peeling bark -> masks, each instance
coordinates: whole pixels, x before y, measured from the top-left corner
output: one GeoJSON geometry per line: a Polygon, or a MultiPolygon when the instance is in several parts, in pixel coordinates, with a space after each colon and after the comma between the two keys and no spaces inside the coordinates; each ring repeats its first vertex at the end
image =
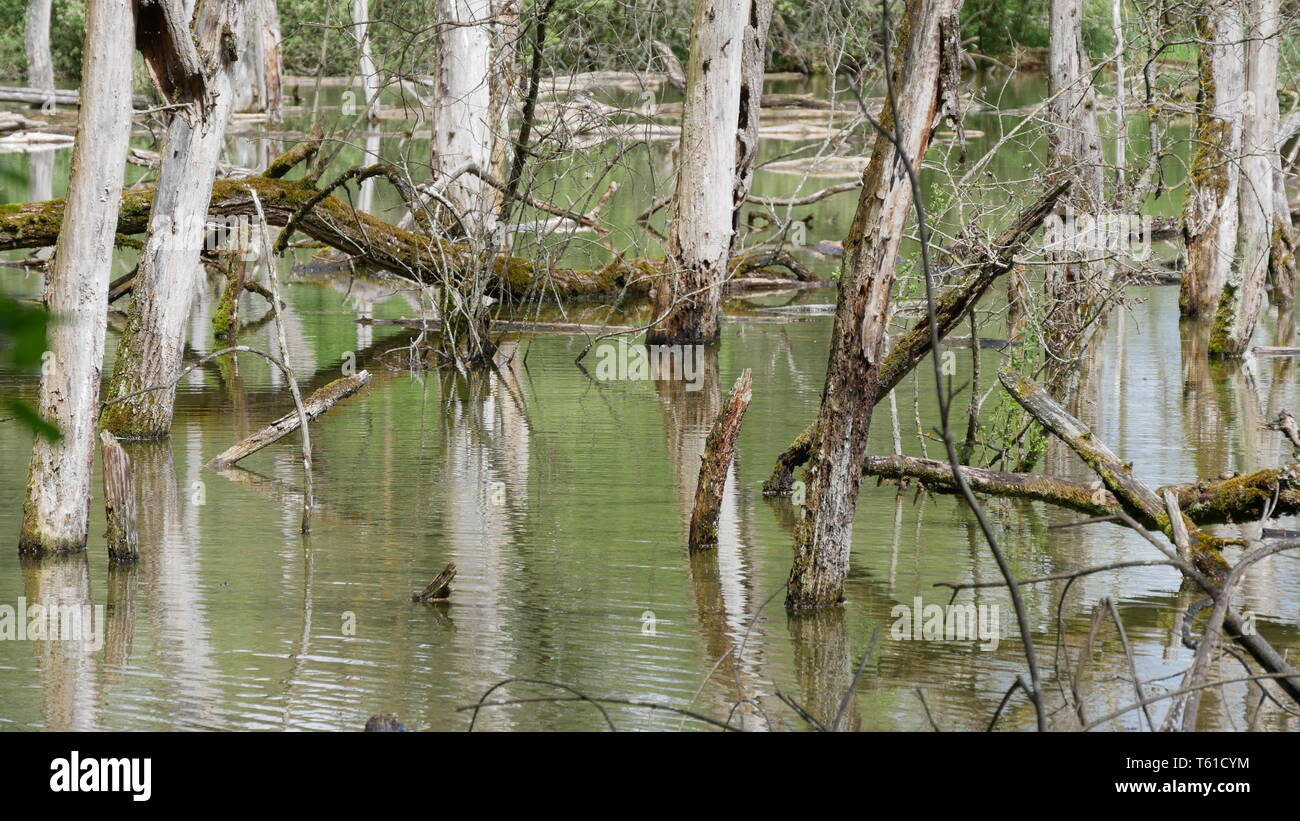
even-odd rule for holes
{"type": "Polygon", "coordinates": [[[655,293],[655,325],[646,333],[647,344],[706,344],[717,340],[720,330],[721,285],[725,275],[734,232],[734,190],[737,165],[737,132],[741,100],[743,36],[750,0],[697,0],[692,32],[671,225],[666,249],[672,278],[662,283],[655,293]]]}
{"type": "Polygon", "coordinates": [[[190,310],[201,283],[202,271],[199,256],[207,235],[207,212],[233,101],[234,79],[240,58],[229,47],[232,41],[239,50],[246,46],[247,3],[243,0],[201,0],[196,13],[195,49],[214,68],[202,84],[216,99],[205,108],[198,99],[185,99],[192,107],[187,117],[177,110],[171,117],[161,161],[158,188],[150,208],[149,225],[132,293],[127,325],[117,355],[107,398],[132,397],[107,407],[101,424],[107,429],[124,438],[159,438],[169,435],[176,393],[174,385],[182,365],[185,332],[190,310]],[[172,384],[171,389],[141,392],[148,386],[172,384]]]}
{"type": "Polygon", "coordinates": [[[906,4],[893,65],[897,110],[886,104],[870,162],[866,170],[857,212],[845,242],[845,264],[841,277],[826,380],[810,455],[807,503],[794,535],[794,560],[787,587],[786,607],[797,609],[831,606],[842,601],[858,493],[871,418],[881,385],[881,355],[898,250],[912,205],[912,187],[899,159],[900,151],[918,172],[939,118],[954,101],[946,99],[942,90],[940,36],[942,23],[955,24],[961,0],[915,0],[906,4]],[[896,132],[901,136],[897,147],[889,137],[896,132]]]}
{"type": "Polygon", "coordinates": [[[80,551],[86,544],[107,303],[114,237],[131,125],[131,79],[135,15],[129,0],[98,0],[87,7],[86,41],[100,45],[83,52],[83,82],[65,218],[60,220],[55,257],[45,291],[46,305],[56,319],[49,331],[48,350],[40,384],[38,410],[42,417],[59,428],[64,438],[55,443],[39,437],[34,443],[25,495],[19,552],[32,555],[80,551]]]}

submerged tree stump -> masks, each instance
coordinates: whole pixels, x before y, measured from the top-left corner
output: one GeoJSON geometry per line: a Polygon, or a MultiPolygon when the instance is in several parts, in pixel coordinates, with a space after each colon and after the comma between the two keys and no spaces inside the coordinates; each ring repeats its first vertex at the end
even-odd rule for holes
{"type": "Polygon", "coordinates": [[[137,561],[139,557],[136,521],[136,498],[130,460],[125,451],[109,431],[101,431],[100,436],[102,457],[107,529],[107,544],[110,561],[118,563],[128,563],[137,561]]]}
{"type": "Polygon", "coordinates": [[[450,584],[457,574],[457,569],[454,563],[448,563],[435,579],[421,591],[412,595],[412,601],[420,603],[427,603],[431,601],[444,600],[450,596],[451,589],[450,584]]]}
{"type": "MultiPolygon", "coordinates": [[[[209,461],[206,466],[215,470],[227,467],[288,435],[299,428],[301,424],[297,409],[276,420],[266,427],[232,446],[209,461]]],[[[315,391],[302,405],[308,421],[313,421],[339,402],[355,393],[372,379],[369,371],[364,370],[352,375],[335,380],[315,391]]]]}
{"type": "Polygon", "coordinates": [[[746,369],[737,380],[727,403],[717,417],[705,445],[690,526],[688,545],[691,552],[717,547],[717,530],[720,508],[728,470],[733,458],[735,443],[752,396],[752,379],[750,369],[746,369]]]}

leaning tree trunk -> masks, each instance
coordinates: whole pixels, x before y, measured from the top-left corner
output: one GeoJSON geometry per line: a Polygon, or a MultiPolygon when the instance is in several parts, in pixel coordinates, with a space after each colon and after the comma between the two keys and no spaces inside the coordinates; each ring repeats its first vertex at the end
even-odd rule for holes
{"type": "Polygon", "coordinates": [[[1105,265],[1095,260],[1101,250],[1084,241],[1079,248],[1078,220],[1090,217],[1099,223],[1103,210],[1104,168],[1092,80],[1092,71],[1082,42],[1081,27],[1084,0],[1051,0],[1049,12],[1049,92],[1052,96],[1048,137],[1049,171],[1055,181],[1070,179],[1073,183],[1069,197],[1064,204],[1064,247],[1048,249],[1047,260],[1056,263],[1046,267],[1044,339],[1050,361],[1048,382],[1064,393],[1075,361],[1082,357],[1096,325],[1093,319],[1104,289],[1105,265]]]}
{"type": "Polygon", "coordinates": [[[699,344],[712,342],[718,338],[722,283],[725,278],[732,238],[743,46],[735,40],[744,33],[752,0],[696,0],[680,140],[673,215],[666,252],[671,274],[658,285],[655,295],[656,324],[646,335],[647,344],[699,344]]]}
{"type": "Polygon", "coordinates": [[[86,545],[107,303],[114,240],[132,117],[132,72],[135,19],[131,0],[97,0],[87,6],[86,42],[98,45],[84,50],[78,128],[64,216],[52,268],[46,280],[45,302],[56,320],[51,326],[39,394],[39,413],[63,433],[58,443],[39,437],[33,447],[20,536],[20,552],[34,555],[81,550],[86,545]]]}
{"type": "Polygon", "coordinates": [[[737,131],[737,150],[733,201],[732,242],[731,253],[735,252],[741,211],[751,190],[758,150],[761,107],[765,69],[765,59],[768,34],[775,0],[749,0],[749,10],[746,16],[743,40],[737,131]]]}
{"type": "Polygon", "coordinates": [[[27,83],[33,89],[53,91],[55,87],[50,45],[51,0],[29,0],[25,24],[25,49],[27,57],[27,83]]]}
{"type": "Polygon", "coordinates": [[[1245,70],[1241,11],[1235,0],[1208,0],[1197,25],[1202,42],[1199,52],[1199,86],[1197,104],[1196,144],[1184,210],[1184,226],[1188,263],[1180,282],[1180,312],[1185,316],[1209,316],[1216,308],[1233,259],[1238,226],[1239,164],[1242,134],[1241,100],[1244,93],[1245,70]]]}
{"type": "MultiPolygon", "coordinates": [[[[899,148],[918,173],[938,118],[953,106],[941,81],[943,33],[956,33],[961,0],[908,0],[900,30],[902,38],[894,55],[893,82],[898,116],[887,103],[881,117],[882,128],[892,136],[896,128],[901,137],[898,148],[884,133],[877,135],[871,160],[865,172],[856,215],[845,241],[845,261],[840,283],[827,373],[807,475],[808,486],[803,516],[796,526],[794,540],[795,557],[787,587],[787,607],[804,608],[834,605],[843,598],[859,484],[862,474],[871,419],[878,392],[882,348],[898,251],[913,200],[909,178],[900,167],[899,148]]],[[[959,43],[955,35],[945,42],[959,43]]]]}
{"type": "Polygon", "coordinates": [[[185,108],[175,110],[169,125],[147,232],[134,285],[127,326],[120,342],[108,396],[120,400],[104,409],[103,427],[122,437],[145,439],[167,437],[171,426],[177,380],[181,370],[186,327],[193,301],[202,282],[200,255],[206,236],[208,206],[233,102],[233,84],[239,61],[222,43],[228,33],[240,50],[244,49],[248,7],[245,0],[202,0],[197,12],[196,47],[205,64],[216,65],[201,94],[185,108]]]}
{"type": "Polygon", "coordinates": [[[1274,199],[1272,153],[1276,151],[1277,120],[1278,22],[1280,14],[1280,0],[1248,0],[1247,23],[1246,93],[1244,97],[1242,152],[1238,202],[1239,215],[1235,255],[1216,310],[1208,353],[1213,357],[1239,357],[1245,353],[1263,304],[1273,230],[1274,199]]]}

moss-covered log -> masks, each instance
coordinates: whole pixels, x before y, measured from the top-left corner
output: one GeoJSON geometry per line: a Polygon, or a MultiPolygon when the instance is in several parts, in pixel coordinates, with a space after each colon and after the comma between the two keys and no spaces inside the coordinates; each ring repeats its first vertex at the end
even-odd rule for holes
{"type": "MultiPolygon", "coordinates": [[[[1204,525],[1259,520],[1266,512],[1275,492],[1279,495],[1271,514],[1275,517],[1300,514],[1300,464],[1292,463],[1280,469],[1270,469],[1225,479],[1170,485],[1156,489],[1156,494],[1161,497],[1166,489],[1173,491],[1180,507],[1188,519],[1196,525],[1204,525]]],[[[967,483],[975,492],[1002,497],[1044,502],[1094,516],[1114,515],[1124,509],[1113,493],[1100,484],[1039,474],[1007,472],[965,466],[962,471],[967,483]]],[[[917,481],[932,490],[943,493],[959,493],[950,465],[946,461],[906,456],[874,456],[868,458],[863,474],[884,479],[917,481]]],[[[1136,520],[1148,527],[1157,527],[1161,524],[1141,510],[1136,520]]]]}
{"type": "MultiPolygon", "coordinates": [[[[1098,476],[1128,514],[1139,521],[1146,522],[1173,538],[1173,528],[1160,496],[1134,474],[1131,463],[1123,462],[1085,425],[1057,403],[1042,386],[1005,365],[999,371],[999,379],[1009,394],[1046,429],[1071,448],[1098,476]]],[[[1229,567],[1219,552],[1224,543],[1188,521],[1187,531],[1190,538],[1191,557],[1201,571],[1211,578],[1220,578],[1229,567]]]]}

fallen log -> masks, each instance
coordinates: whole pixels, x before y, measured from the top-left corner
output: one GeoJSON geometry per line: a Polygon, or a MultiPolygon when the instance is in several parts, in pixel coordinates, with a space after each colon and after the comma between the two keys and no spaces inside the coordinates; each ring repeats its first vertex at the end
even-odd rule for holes
{"type": "Polygon", "coordinates": [[[1276,346],[1255,346],[1250,351],[1256,356],[1278,356],[1283,357],[1296,356],[1300,356],[1300,347],[1276,346]]]}
{"type": "Polygon", "coordinates": [[[718,541],[718,520],[727,474],[733,458],[735,443],[752,397],[752,378],[750,369],[745,369],[735,383],[729,399],[716,418],[706,442],[701,464],[689,531],[688,550],[693,553],[702,550],[716,548],[718,541]]]}
{"type": "MultiPolygon", "coordinates": [[[[1277,501],[1271,512],[1274,518],[1300,514],[1300,464],[1292,463],[1280,469],[1271,469],[1225,479],[1166,485],[1155,490],[1158,495],[1172,493],[1186,517],[1197,525],[1258,521],[1268,511],[1276,492],[1277,501]]],[[[973,491],[994,496],[1044,502],[1092,516],[1112,518],[1123,509],[1115,496],[1100,481],[1088,482],[1039,474],[997,471],[983,468],[963,467],[962,474],[973,491]]],[[[917,481],[928,489],[942,493],[959,493],[949,462],[915,456],[868,456],[863,475],[898,481],[917,481]]],[[[1143,516],[1138,521],[1155,528],[1156,522],[1143,516]]]]}
{"type": "MultiPolygon", "coordinates": [[[[976,271],[964,281],[935,300],[935,317],[938,337],[941,341],[966,317],[993,282],[1011,268],[1014,258],[1070,186],[1068,181],[1048,189],[989,245],[960,244],[947,249],[950,256],[976,271]]],[[[878,389],[875,402],[880,403],[930,351],[931,338],[928,315],[917,321],[911,330],[895,342],[880,366],[878,389]]],[[[810,424],[780,456],[763,488],[764,495],[789,495],[793,486],[793,470],[808,460],[815,435],[814,427],[810,424]]]]}
{"type": "MultiPolygon", "coordinates": [[[[263,429],[241,441],[209,460],[207,467],[214,470],[224,469],[297,430],[301,424],[297,409],[279,418],[263,429]]],[[[364,370],[352,375],[337,379],[314,392],[302,405],[308,421],[313,421],[344,399],[352,395],[371,380],[371,374],[364,370]]]]}
{"type": "Polygon", "coordinates": [[[1139,516],[1154,521],[1166,537],[1190,554],[1192,567],[1183,564],[1185,575],[1194,580],[1216,600],[1218,610],[1223,610],[1223,627],[1268,672],[1279,677],[1276,682],[1295,700],[1300,703],[1300,676],[1264,638],[1256,634],[1237,613],[1229,609],[1226,601],[1220,601],[1235,574],[1219,552],[1223,542],[1190,523],[1180,509],[1177,524],[1156,493],[1133,474],[1131,463],[1123,463],[1082,423],[1067,412],[1040,386],[1005,365],[999,370],[999,379],[1014,399],[1044,427],[1063,441],[1095,471],[1125,510],[1125,518],[1136,526],[1142,526],[1139,516]]]}
{"type": "MultiPolygon", "coordinates": [[[[1099,477],[1129,515],[1144,525],[1161,531],[1173,542],[1177,531],[1159,495],[1139,479],[1132,471],[1132,463],[1120,460],[1086,425],[1070,414],[1037,383],[1019,374],[1007,364],[999,369],[999,380],[1010,395],[1041,425],[1071,448],[1099,477]]],[[[1213,579],[1218,579],[1229,569],[1220,552],[1224,542],[1185,520],[1180,523],[1186,530],[1191,558],[1201,572],[1213,579]]]]}

